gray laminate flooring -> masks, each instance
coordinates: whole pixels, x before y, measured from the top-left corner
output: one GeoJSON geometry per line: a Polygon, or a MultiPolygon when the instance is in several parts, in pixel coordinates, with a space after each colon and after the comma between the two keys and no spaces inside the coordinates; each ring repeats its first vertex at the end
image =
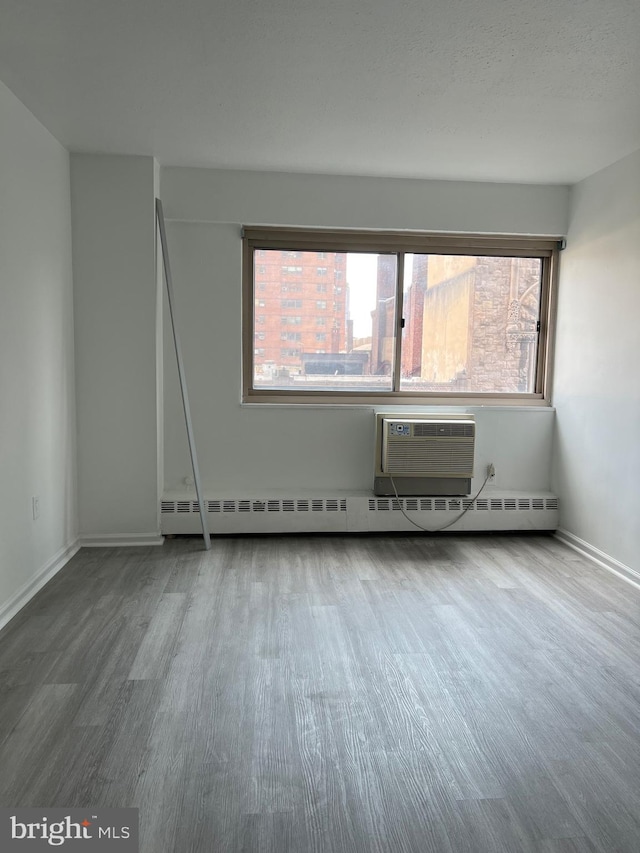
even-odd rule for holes
{"type": "Polygon", "coordinates": [[[384,853],[474,853],[536,851],[543,853],[640,852],[640,590],[591,565],[548,536],[223,537],[205,554],[198,539],[169,540],[162,549],[83,549],[0,634],[0,806],[139,807],[143,853],[384,853]]]}

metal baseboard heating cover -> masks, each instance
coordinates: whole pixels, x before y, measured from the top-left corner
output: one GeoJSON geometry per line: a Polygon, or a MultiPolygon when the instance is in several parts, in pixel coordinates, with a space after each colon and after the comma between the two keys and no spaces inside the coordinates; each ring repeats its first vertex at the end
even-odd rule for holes
{"type": "MultiPolygon", "coordinates": [[[[402,509],[419,524],[428,528],[440,527],[458,515],[472,502],[471,497],[419,496],[398,498],[373,496],[369,493],[343,496],[229,497],[207,497],[204,505],[211,534],[391,532],[395,531],[420,532],[403,516],[402,509]]],[[[484,492],[448,532],[471,531],[529,530],[550,531],[558,527],[558,498],[550,492],[495,492],[484,492]]],[[[161,529],[163,534],[194,534],[201,531],[198,502],[193,496],[165,494],[161,502],[161,529]]]]}

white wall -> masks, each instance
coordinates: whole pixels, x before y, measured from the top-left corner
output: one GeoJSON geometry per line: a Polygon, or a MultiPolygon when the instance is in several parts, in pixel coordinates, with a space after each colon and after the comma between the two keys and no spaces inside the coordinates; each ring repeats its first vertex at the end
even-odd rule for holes
{"type": "MultiPolygon", "coordinates": [[[[357,492],[371,489],[373,449],[372,407],[345,408],[241,406],[241,224],[272,224],[535,234],[565,234],[568,203],[568,188],[254,173],[172,168],[162,170],[162,196],[168,223],[168,235],[184,356],[203,486],[208,493],[228,497],[252,494],[357,492]]],[[[475,409],[478,423],[477,469],[479,477],[490,460],[497,464],[497,488],[519,490],[548,490],[554,413],[551,409],[475,409]]],[[[165,484],[167,491],[184,491],[190,465],[173,352],[165,335],[165,484]]]]}
{"type": "Polygon", "coordinates": [[[561,498],[561,525],[567,531],[617,561],[640,572],[640,378],[638,373],[640,329],[640,151],[577,184],[572,191],[567,247],[561,259],[556,360],[553,399],[558,411],[554,461],[554,486],[561,498]]]}
{"type": "Polygon", "coordinates": [[[567,225],[569,188],[564,186],[502,184],[345,176],[286,174],[282,173],[231,171],[174,167],[162,169],[163,202],[167,218],[189,222],[209,222],[251,224],[284,224],[302,227],[319,227],[424,230],[478,233],[507,233],[543,235],[564,235],[567,225]]]}
{"type": "Polygon", "coordinates": [[[76,501],[73,324],[69,182],[69,155],[2,83],[0,86],[0,624],[12,614],[18,602],[69,554],[77,535],[76,501]],[[39,496],[40,517],[32,520],[32,496],[39,496]]]}
{"type": "Polygon", "coordinates": [[[158,401],[156,357],[157,291],[154,197],[158,178],[153,158],[93,155],[73,155],[71,159],[71,195],[72,203],[78,447],[79,526],[82,542],[119,540],[152,541],[158,534],[158,401]]]}

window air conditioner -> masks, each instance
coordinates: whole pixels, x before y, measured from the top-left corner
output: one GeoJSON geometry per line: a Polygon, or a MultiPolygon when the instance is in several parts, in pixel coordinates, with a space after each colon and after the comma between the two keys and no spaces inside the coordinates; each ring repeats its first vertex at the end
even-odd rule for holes
{"type": "Polygon", "coordinates": [[[374,481],[374,493],[380,495],[422,495],[464,495],[470,493],[473,474],[475,434],[475,420],[471,415],[420,416],[404,418],[391,414],[377,413],[376,418],[376,455],[374,481]]]}

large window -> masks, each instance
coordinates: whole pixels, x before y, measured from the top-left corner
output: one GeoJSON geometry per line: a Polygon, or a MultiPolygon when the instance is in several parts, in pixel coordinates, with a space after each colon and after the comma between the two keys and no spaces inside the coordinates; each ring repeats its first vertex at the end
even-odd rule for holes
{"type": "Polygon", "coordinates": [[[244,228],[244,400],[257,402],[302,401],[379,402],[423,402],[439,398],[541,400],[545,397],[552,312],[552,287],[558,240],[547,238],[497,237],[255,228],[244,228]],[[295,347],[282,347],[283,329],[296,327],[295,347]],[[296,299],[281,298],[295,268],[296,299]],[[296,267],[282,266],[284,258],[295,258],[296,267]],[[259,331],[261,346],[257,350],[253,343],[259,331]],[[320,299],[318,277],[322,278],[320,299]]]}

